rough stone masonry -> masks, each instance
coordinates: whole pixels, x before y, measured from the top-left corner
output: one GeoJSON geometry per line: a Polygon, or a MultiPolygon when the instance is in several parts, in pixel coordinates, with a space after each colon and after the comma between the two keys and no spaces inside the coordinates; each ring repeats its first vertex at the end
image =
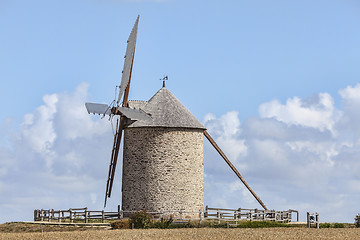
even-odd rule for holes
{"type": "Polygon", "coordinates": [[[204,176],[203,145],[203,131],[198,129],[158,128],[130,128],[125,130],[124,143],[124,149],[122,203],[123,209],[131,210],[163,211],[184,209],[186,211],[197,212],[204,207],[204,176]]]}
{"type": "Polygon", "coordinates": [[[204,127],[185,107],[170,91],[163,87],[147,102],[134,101],[129,103],[129,107],[140,109],[152,116],[152,121],[138,121],[126,127],[124,133],[123,169],[122,186],[122,207],[123,211],[144,210],[158,212],[162,211],[183,210],[189,212],[198,212],[204,208],[204,173],[203,140],[204,127]]]}

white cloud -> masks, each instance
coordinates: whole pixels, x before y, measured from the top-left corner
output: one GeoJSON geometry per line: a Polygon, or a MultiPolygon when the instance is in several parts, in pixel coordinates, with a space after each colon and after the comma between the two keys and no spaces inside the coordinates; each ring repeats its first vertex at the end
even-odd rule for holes
{"type": "MultiPolygon", "coordinates": [[[[229,112],[219,117],[213,114],[207,114],[204,118],[204,123],[210,133],[253,189],[270,209],[298,209],[303,220],[306,211],[319,211],[322,221],[351,221],[358,212],[360,174],[360,116],[358,112],[360,105],[360,85],[339,90],[343,103],[343,109],[337,109],[331,96],[325,92],[310,99],[291,98],[284,104],[274,100],[259,106],[259,117],[248,118],[241,122],[236,111],[229,112]]],[[[78,86],[74,92],[46,95],[43,99],[44,103],[33,112],[25,115],[22,123],[14,133],[11,129],[11,119],[3,123],[0,130],[3,136],[0,142],[0,207],[1,211],[0,222],[14,220],[30,220],[34,208],[58,208],[62,209],[77,206],[86,206],[93,209],[101,209],[113,136],[110,124],[107,120],[89,116],[85,110],[84,103],[87,99],[87,83],[78,86]]],[[[209,143],[205,142],[205,203],[212,207],[247,208],[259,208],[259,205],[209,143]]],[[[114,191],[109,210],[116,209],[121,191],[114,191]]],[[[119,189],[120,174],[116,176],[114,188],[119,189]]]]}
{"type": "Polygon", "coordinates": [[[356,139],[360,139],[360,124],[358,124],[360,120],[360,84],[358,84],[354,87],[348,86],[344,89],[340,90],[339,93],[342,98],[342,101],[344,110],[344,117],[340,123],[342,128],[346,129],[348,132],[348,137],[352,137],[356,139]]]}
{"type": "Polygon", "coordinates": [[[46,95],[43,97],[44,105],[38,107],[34,113],[29,114],[25,114],[23,123],[21,125],[20,129],[22,141],[28,143],[33,150],[39,153],[44,154],[48,153],[49,149],[55,140],[56,138],[56,133],[54,132],[53,121],[54,114],[56,113],[56,104],[58,101],[58,97],[54,94],[52,95],[46,95]]]}
{"type": "Polygon", "coordinates": [[[249,204],[253,204],[255,202],[254,198],[249,191],[243,184],[243,183],[239,181],[235,181],[229,184],[230,193],[234,195],[236,194],[239,195],[240,193],[241,197],[242,198],[243,198],[245,203],[249,204]]]}
{"type": "Polygon", "coordinates": [[[103,202],[104,186],[107,175],[107,169],[112,143],[112,131],[110,123],[106,119],[94,118],[87,113],[84,104],[87,99],[87,92],[88,84],[83,83],[78,86],[74,92],[45,95],[43,99],[43,104],[31,113],[25,115],[23,120],[16,132],[6,131],[7,139],[1,141],[4,145],[0,147],[0,157],[1,161],[0,174],[0,207],[1,211],[0,222],[12,220],[31,220],[31,212],[36,208],[57,208],[64,209],[76,206],[87,206],[93,209],[101,209],[103,202]],[[14,214],[13,209],[17,209],[14,214]]]}
{"type": "Polygon", "coordinates": [[[358,84],[354,87],[350,86],[348,86],[344,89],[339,90],[339,94],[340,94],[346,104],[351,105],[359,105],[360,103],[360,84],[358,84]]]}
{"type": "Polygon", "coordinates": [[[204,123],[207,128],[209,133],[212,134],[217,143],[227,152],[229,158],[233,159],[233,161],[237,161],[238,158],[247,154],[247,148],[243,139],[236,138],[241,134],[240,121],[238,118],[238,112],[234,111],[231,111],[222,116],[218,120],[215,115],[211,114],[207,114],[204,119],[204,123]]]}
{"type": "MultiPolygon", "coordinates": [[[[360,152],[359,148],[360,130],[360,84],[354,87],[349,86],[339,92],[343,102],[343,109],[336,109],[333,98],[328,93],[321,93],[310,99],[305,100],[295,97],[288,99],[284,105],[276,100],[259,105],[259,118],[248,118],[241,124],[236,114],[230,112],[218,118],[214,115],[208,115],[205,124],[220,142],[225,153],[232,152],[228,146],[241,142],[246,148],[246,154],[232,155],[237,157],[231,160],[236,163],[240,163],[247,168],[239,170],[254,190],[268,207],[280,210],[290,208],[300,210],[300,216],[303,221],[306,211],[319,211],[322,221],[351,222],[358,210],[358,203],[355,199],[360,199],[359,185],[360,177],[360,152]]],[[[226,169],[218,168],[213,165],[210,169],[211,176],[207,180],[209,186],[209,191],[220,191],[224,205],[235,208],[242,207],[260,207],[257,203],[252,204],[240,193],[239,180],[235,181],[225,173],[226,169]],[[229,187],[219,189],[216,185],[229,187]]],[[[218,164],[215,160],[218,156],[214,153],[206,155],[205,163],[218,164]]],[[[208,197],[208,205],[216,204],[216,197],[208,197]]]]}
{"type": "Polygon", "coordinates": [[[334,101],[332,97],[327,93],[321,93],[313,98],[306,101],[302,100],[298,97],[294,97],[290,99],[288,99],[285,105],[282,104],[276,100],[266,103],[260,105],[259,109],[259,113],[261,118],[274,118],[282,122],[289,124],[293,124],[308,127],[316,128],[322,131],[328,130],[334,133],[334,126],[335,124],[341,116],[340,112],[334,107],[334,101]]]}
{"type": "MultiPolygon", "coordinates": [[[[68,140],[74,140],[80,138],[84,138],[88,139],[96,135],[101,135],[109,130],[109,124],[103,124],[107,118],[102,121],[96,121],[88,115],[86,110],[84,106],[84,103],[87,98],[88,83],[81,83],[76,89],[73,93],[66,93],[58,94],[59,102],[57,105],[58,110],[56,115],[56,119],[54,122],[57,128],[62,129],[62,131],[58,133],[65,139],[68,140]]],[[[96,119],[99,119],[98,115],[96,119]]]]}

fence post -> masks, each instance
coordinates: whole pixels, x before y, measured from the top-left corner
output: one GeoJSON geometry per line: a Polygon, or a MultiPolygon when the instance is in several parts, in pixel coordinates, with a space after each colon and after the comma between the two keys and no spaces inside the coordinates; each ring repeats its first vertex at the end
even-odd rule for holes
{"type": "Polygon", "coordinates": [[[51,222],[53,217],[53,209],[50,210],[49,208],[49,215],[48,222],[51,222]]]}
{"type": "Polygon", "coordinates": [[[119,204],[118,206],[118,219],[122,218],[121,217],[121,212],[120,214],[121,209],[119,204]]]}
{"type": "Polygon", "coordinates": [[[307,212],[307,228],[310,228],[310,212],[307,212]]]}
{"type": "Polygon", "coordinates": [[[105,216],[104,215],[104,210],[102,210],[102,223],[104,223],[105,216]]]}
{"type": "Polygon", "coordinates": [[[234,214],[235,223],[237,226],[238,222],[238,211],[235,211],[234,214]]]}
{"type": "Polygon", "coordinates": [[[299,222],[299,212],[297,210],[296,214],[297,212],[297,222],[299,222]]]}
{"type": "Polygon", "coordinates": [[[217,216],[218,224],[220,224],[220,212],[218,208],[217,210],[217,216]]]}
{"type": "Polygon", "coordinates": [[[319,229],[319,215],[316,211],[315,215],[315,219],[316,223],[315,224],[317,229],[319,229]]]}
{"type": "Polygon", "coordinates": [[[73,223],[73,213],[71,208],[69,209],[70,215],[70,223],[73,223]]]}
{"type": "Polygon", "coordinates": [[[208,216],[208,205],[206,205],[204,214],[204,218],[207,218],[208,216]]]}
{"type": "Polygon", "coordinates": [[[84,217],[85,219],[85,223],[88,223],[88,214],[87,207],[85,207],[85,213],[84,211],[85,215],[84,217]]]}

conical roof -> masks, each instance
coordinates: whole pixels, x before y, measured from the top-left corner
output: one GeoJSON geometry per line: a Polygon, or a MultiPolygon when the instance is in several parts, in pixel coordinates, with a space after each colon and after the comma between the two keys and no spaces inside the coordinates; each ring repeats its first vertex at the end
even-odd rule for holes
{"type": "Polygon", "coordinates": [[[152,121],[143,121],[139,120],[128,126],[129,127],[164,127],[187,128],[206,129],[195,117],[167,88],[163,87],[147,102],[141,101],[129,101],[129,107],[132,108],[140,109],[147,113],[151,115],[152,121]]]}

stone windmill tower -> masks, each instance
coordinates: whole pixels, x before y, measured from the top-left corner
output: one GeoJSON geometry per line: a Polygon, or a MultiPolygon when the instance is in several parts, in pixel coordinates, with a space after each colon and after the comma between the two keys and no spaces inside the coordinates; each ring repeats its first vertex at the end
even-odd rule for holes
{"type": "Polygon", "coordinates": [[[204,208],[204,173],[203,136],[205,136],[264,209],[268,209],[252,190],[234,166],[228,159],[203,126],[169,90],[164,86],[148,101],[128,101],[131,76],[135,50],[139,17],[138,17],[129,37],[127,47],[118,99],[111,104],[86,103],[87,112],[95,114],[109,115],[111,119],[118,116],[107,182],[104,207],[111,194],[123,130],[124,130],[123,170],[122,189],[122,209],[126,211],[143,210],[151,211],[184,210],[190,212],[196,212],[204,208]]]}
{"type": "Polygon", "coordinates": [[[129,101],[129,108],[140,109],[150,115],[153,120],[147,121],[139,120],[125,128],[124,136],[122,192],[122,210],[133,210],[164,211],[185,209],[185,211],[195,212],[204,207],[204,174],[203,133],[205,128],[186,108],[167,88],[163,87],[147,102],[129,101]]]}

